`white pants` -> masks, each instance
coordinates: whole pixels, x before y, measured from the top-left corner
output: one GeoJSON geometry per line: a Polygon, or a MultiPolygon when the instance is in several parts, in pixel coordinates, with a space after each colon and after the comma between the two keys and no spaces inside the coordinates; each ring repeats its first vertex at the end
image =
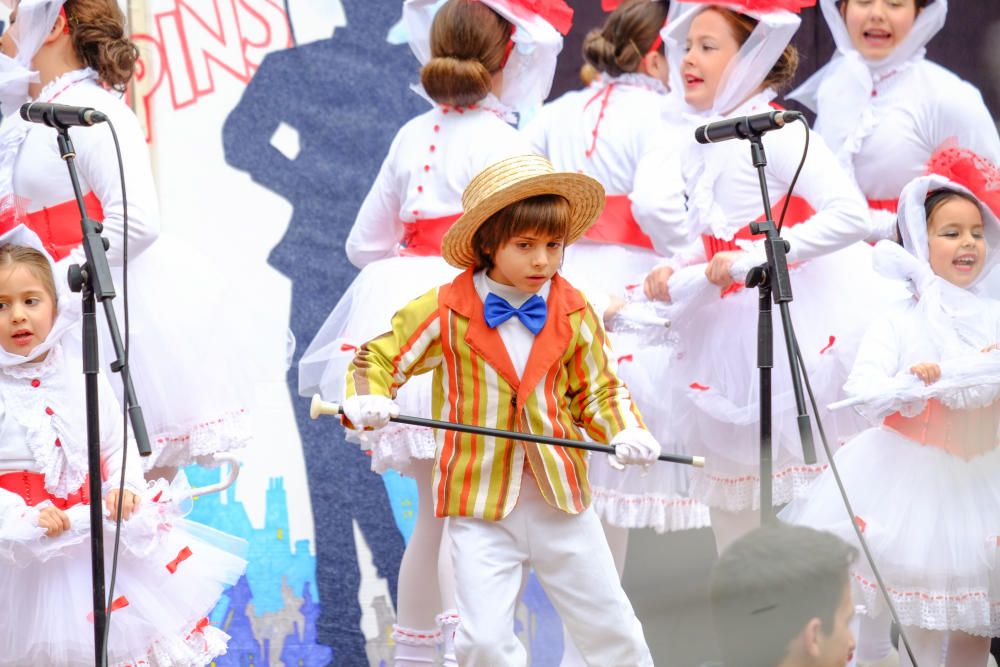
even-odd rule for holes
{"type": "Polygon", "coordinates": [[[455,640],[458,663],[464,667],[520,667],[527,664],[526,652],[514,633],[515,610],[524,568],[531,566],[588,665],[603,667],[633,667],[654,665],[640,624],[622,587],[600,522],[591,508],[578,515],[570,515],[546,504],[532,477],[525,475],[516,507],[505,519],[495,522],[454,516],[448,519],[456,586],[456,599],[461,621],[455,640]]]}

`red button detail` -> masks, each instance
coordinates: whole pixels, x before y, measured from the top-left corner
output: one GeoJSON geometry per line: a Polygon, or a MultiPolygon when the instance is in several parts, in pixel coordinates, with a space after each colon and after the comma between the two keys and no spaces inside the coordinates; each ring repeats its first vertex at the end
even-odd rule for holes
{"type": "Polygon", "coordinates": [[[425,173],[430,171],[430,165],[425,165],[424,168],[425,173]]]}
{"type": "Polygon", "coordinates": [[[419,216],[419,211],[415,209],[412,212],[413,215],[415,216],[419,216]]]}
{"type": "Polygon", "coordinates": [[[417,191],[421,193],[422,193],[424,189],[422,185],[418,185],[420,186],[417,186],[417,191]]]}
{"type": "Polygon", "coordinates": [[[62,445],[61,440],[58,438],[57,438],[54,443],[56,447],[61,447],[62,445]]]}
{"type": "Polygon", "coordinates": [[[435,132],[439,132],[440,130],[440,125],[435,125],[433,129],[434,129],[435,132]]]}
{"type": "Polygon", "coordinates": [[[36,378],[31,380],[31,386],[36,388],[40,386],[41,383],[39,379],[36,378]]]}
{"type": "Polygon", "coordinates": [[[54,412],[52,408],[50,407],[46,407],[45,409],[45,413],[50,416],[54,414],[54,412]]]}
{"type": "Polygon", "coordinates": [[[433,152],[436,150],[436,146],[434,145],[430,145],[430,151],[433,152]]]}

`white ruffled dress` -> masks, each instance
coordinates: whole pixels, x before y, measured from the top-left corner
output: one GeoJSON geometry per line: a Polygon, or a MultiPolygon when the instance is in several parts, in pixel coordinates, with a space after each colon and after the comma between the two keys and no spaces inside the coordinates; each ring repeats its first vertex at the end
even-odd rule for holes
{"type": "MultiPolygon", "coordinates": [[[[983,298],[977,310],[981,320],[976,332],[965,332],[965,348],[943,352],[928,340],[928,321],[917,302],[873,325],[866,335],[846,389],[860,411],[877,424],[852,440],[836,454],[835,460],[858,520],[903,624],[935,630],[956,630],[983,636],[997,636],[1000,631],[1000,457],[1000,351],[984,353],[979,350],[1000,341],[1000,306],[983,298]],[[943,370],[940,381],[925,387],[908,369],[920,362],[937,362],[943,370]]],[[[847,541],[857,541],[832,474],[826,472],[810,487],[806,496],[794,502],[779,515],[782,520],[834,532],[847,541]]],[[[856,596],[873,616],[884,612],[884,604],[866,560],[860,558],[851,572],[856,596]]]]}
{"type": "MultiPolygon", "coordinates": [[[[186,494],[183,474],[170,485],[161,480],[146,486],[142,478],[134,445],[131,441],[126,476],[127,486],[143,498],[137,512],[122,524],[116,586],[110,616],[109,665],[202,666],[225,652],[228,635],[209,624],[207,617],[228,585],[234,584],[245,569],[244,542],[184,519],[186,494]]],[[[0,489],[0,589],[10,608],[0,633],[0,666],[92,664],[93,640],[89,515],[88,504],[77,504],[67,508],[71,529],[52,539],[37,525],[38,513],[50,500],[29,507],[22,494],[0,489]]],[[[84,439],[84,403],[79,359],[57,342],[42,362],[0,368],[0,391],[3,413],[0,422],[0,471],[43,474],[45,490],[55,498],[66,498],[86,482],[86,443],[84,439]]],[[[100,377],[103,493],[116,486],[121,471],[122,417],[107,381],[100,377]]],[[[105,573],[110,576],[114,523],[104,519],[105,573]]]]}
{"type": "MultiPolygon", "coordinates": [[[[249,352],[240,342],[251,338],[238,326],[237,308],[227,290],[227,278],[214,270],[211,258],[160,233],[158,205],[145,137],[136,117],[123,101],[100,85],[94,70],[82,69],[59,76],[43,89],[36,100],[99,109],[113,121],[120,143],[126,181],[128,218],[130,361],[134,386],[148,429],[154,455],[143,460],[144,466],[183,466],[218,452],[242,447],[252,438],[247,407],[254,398],[245,377],[249,352]]],[[[59,261],[55,270],[56,280],[64,280],[68,264],[86,261],[80,242],[79,215],[67,170],[57,151],[55,129],[23,121],[16,115],[5,117],[0,128],[0,231],[6,231],[23,222],[39,235],[47,251],[59,261]]],[[[110,243],[108,257],[117,293],[114,303],[124,337],[124,203],[115,146],[106,124],[88,128],[77,128],[70,132],[77,152],[76,165],[90,216],[104,225],[104,236],[110,243]]],[[[103,334],[100,347],[106,370],[113,360],[110,336],[103,334]]],[[[121,380],[107,371],[116,395],[123,401],[121,380]]],[[[102,314],[98,316],[100,330],[105,331],[102,314]]],[[[66,347],[79,345],[66,339],[66,347]]]]}
{"type": "MultiPolygon", "coordinates": [[[[758,303],[757,289],[735,288],[722,295],[704,279],[705,263],[715,251],[746,250],[732,268],[732,277],[741,282],[749,269],[766,261],[761,241],[742,235],[748,223],[763,216],[759,185],[746,142],[733,141],[703,146],[691,143],[683,158],[691,232],[704,235],[701,241],[670,258],[676,270],[671,280],[674,344],[672,361],[665,391],[678,418],[672,421],[674,436],[694,454],[706,456],[706,468],[692,472],[691,496],[710,506],[733,512],[759,508],[759,380],[756,366],[758,303]]],[[[862,429],[864,424],[853,416],[833,413],[822,407],[839,398],[865,325],[889,303],[906,298],[903,287],[876,274],[871,267],[871,247],[861,242],[870,232],[869,219],[860,193],[819,138],[813,135],[807,159],[793,195],[782,236],[790,242],[789,262],[794,299],[789,309],[827,435],[834,447],[862,429]]],[[[814,420],[813,428],[819,462],[805,464],[797,426],[795,405],[778,310],[774,307],[774,368],[772,372],[773,504],[785,504],[800,494],[825,465],[814,420]]],[[[764,135],[769,193],[776,220],[780,214],[788,186],[801,158],[805,131],[797,125],[764,135]]],[[[774,92],[765,90],[732,111],[732,117],[767,112],[774,92]]]]}

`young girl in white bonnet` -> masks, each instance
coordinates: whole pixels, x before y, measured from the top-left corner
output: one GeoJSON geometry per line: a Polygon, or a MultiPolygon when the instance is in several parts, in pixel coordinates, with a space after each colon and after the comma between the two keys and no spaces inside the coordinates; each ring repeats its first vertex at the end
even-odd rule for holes
{"type": "Polygon", "coordinates": [[[927,44],[944,27],[948,6],[948,0],[818,0],[837,47],[832,60],[789,95],[817,112],[815,128],[857,180],[871,207],[877,236],[894,238],[896,205],[903,186],[923,173],[930,155],[949,139],[995,162],[1000,161],[1000,141],[994,121],[977,88],[925,57],[927,44]]]}
{"type": "MultiPolygon", "coordinates": [[[[122,412],[104,375],[99,375],[102,498],[89,498],[83,371],[78,345],[65,337],[81,327],[79,299],[53,277],[54,266],[37,236],[21,225],[0,237],[0,592],[11,607],[0,629],[0,666],[93,664],[93,637],[89,503],[102,502],[111,518],[117,516],[119,500],[122,507],[121,540],[114,593],[109,620],[108,665],[204,665],[225,652],[229,637],[207,619],[226,587],[235,583],[247,564],[238,554],[246,544],[184,519],[184,482],[145,484],[134,442],[123,443],[122,412]],[[125,487],[119,499],[119,480],[124,466],[125,487]],[[122,464],[123,445],[128,448],[127,464],[122,464]]],[[[105,518],[106,577],[110,578],[114,522],[105,518]]]]}
{"type": "MultiPolygon", "coordinates": [[[[845,389],[856,409],[876,424],[843,447],[835,457],[860,527],[868,541],[921,666],[939,666],[945,633],[949,633],[947,667],[986,665],[990,637],[1000,634],[1000,572],[997,567],[1000,514],[998,427],[1000,415],[1000,303],[977,296],[972,289],[1000,259],[996,250],[1000,245],[1000,172],[990,162],[966,150],[948,149],[934,156],[930,174],[913,180],[901,193],[899,215],[902,246],[882,240],[875,248],[876,268],[888,276],[908,281],[914,298],[907,306],[878,320],[867,331],[845,389]]],[[[831,473],[819,478],[806,496],[782,511],[781,519],[832,531],[851,541],[855,536],[831,473]]],[[[866,605],[868,616],[885,618],[885,608],[866,562],[859,560],[852,572],[856,597],[866,605]]],[[[863,624],[858,648],[885,642],[883,636],[865,637],[866,631],[888,635],[887,623],[863,624]]],[[[900,646],[901,665],[911,664],[900,646]]]]}

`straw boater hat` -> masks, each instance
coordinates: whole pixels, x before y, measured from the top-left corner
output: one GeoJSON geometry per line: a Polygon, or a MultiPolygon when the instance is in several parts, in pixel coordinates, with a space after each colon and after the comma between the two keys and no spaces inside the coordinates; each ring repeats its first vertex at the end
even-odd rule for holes
{"type": "Polygon", "coordinates": [[[472,242],[475,233],[493,214],[516,202],[540,195],[560,195],[570,203],[570,219],[566,245],[571,244],[582,236],[602,212],[605,202],[605,193],[600,183],[591,177],[575,173],[557,172],[548,160],[538,155],[523,155],[504,159],[486,168],[473,179],[463,192],[462,201],[464,213],[451,227],[442,239],[442,255],[448,263],[459,268],[466,268],[475,264],[476,256],[472,242]]]}

